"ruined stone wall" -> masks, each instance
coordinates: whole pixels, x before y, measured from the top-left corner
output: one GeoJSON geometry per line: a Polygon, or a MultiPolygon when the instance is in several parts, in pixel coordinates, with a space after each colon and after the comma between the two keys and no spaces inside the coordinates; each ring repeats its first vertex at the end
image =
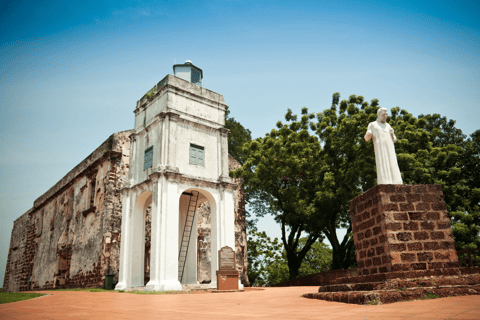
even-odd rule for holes
{"type": "Polygon", "coordinates": [[[209,202],[205,200],[197,210],[197,281],[201,283],[211,283],[211,208],[209,202]]]}
{"type": "MultiPolygon", "coordinates": [[[[240,278],[243,285],[248,287],[250,285],[248,277],[248,268],[247,245],[246,225],[245,206],[245,197],[243,188],[241,186],[243,179],[239,177],[240,178],[232,178],[232,182],[237,186],[235,190],[235,242],[236,246],[235,251],[236,257],[237,269],[240,273],[240,278]]],[[[241,167],[240,163],[234,159],[230,154],[229,157],[229,171],[235,170],[241,167]]]]}
{"type": "Polygon", "coordinates": [[[31,276],[31,289],[46,289],[70,287],[102,287],[104,280],[104,274],[110,269],[118,271],[121,213],[121,196],[119,192],[128,170],[129,131],[114,134],[53,187],[35,201],[34,207],[14,222],[3,290],[8,291],[26,290],[31,276]]]}

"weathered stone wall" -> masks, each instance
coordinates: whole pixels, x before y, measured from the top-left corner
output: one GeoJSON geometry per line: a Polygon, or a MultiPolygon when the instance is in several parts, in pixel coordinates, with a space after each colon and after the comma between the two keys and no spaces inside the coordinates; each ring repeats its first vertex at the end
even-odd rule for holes
{"type": "Polygon", "coordinates": [[[31,276],[31,289],[47,289],[69,287],[103,287],[104,275],[110,269],[118,273],[119,250],[121,215],[121,196],[119,192],[128,170],[129,136],[130,130],[114,134],[54,186],[34,202],[34,207],[14,222],[3,290],[8,291],[26,290],[31,276]]]}
{"type": "MultiPolygon", "coordinates": [[[[103,287],[105,274],[115,274],[114,283],[118,282],[120,254],[122,201],[120,191],[127,180],[129,165],[130,130],[114,134],[49,190],[35,201],[33,208],[17,219],[13,227],[3,289],[5,291],[26,291],[31,277],[31,289],[39,289],[95,287],[103,287]]],[[[242,180],[237,178],[232,180],[235,185],[235,236],[237,267],[243,285],[248,286],[248,269],[244,194],[241,185],[242,180]]],[[[211,245],[211,227],[210,206],[209,202],[203,202],[197,213],[198,231],[198,282],[210,281],[211,245]]],[[[147,209],[146,226],[145,282],[149,281],[149,256],[151,233],[151,215],[147,209]]],[[[241,165],[229,155],[229,170],[234,170],[241,165]]]]}
{"type": "Polygon", "coordinates": [[[209,202],[205,200],[197,210],[197,281],[201,283],[211,283],[211,210],[209,202]]]}
{"type": "Polygon", "coordinates": [[[443,197],[443,193],[440,185],[377,185],[351,201],[349,203],[358,270],[360,275],[400,271],[437,269],[441,268],[458,267],[458,259],[454,243],[448,212],[443,197]]]}
{"type": "MultiPolygon", "coordinates": [[[[246,226],[245,207],[245,198],[244,191],[240,184],[244,183],[242,178],[232,178],[232,182],[237,186],[235,190],[235,242],[236,246],[235,251],[236,257],[237,269],[240,273],[240,279],[243,285],[248,287],[250,285],[248,277],[248,267],[247,244],[246,226]]],[[[240,163],[234,159],[231,155],[228,155],[229,163],[229,171],[233,171],[241,167],[240,163]]]]}

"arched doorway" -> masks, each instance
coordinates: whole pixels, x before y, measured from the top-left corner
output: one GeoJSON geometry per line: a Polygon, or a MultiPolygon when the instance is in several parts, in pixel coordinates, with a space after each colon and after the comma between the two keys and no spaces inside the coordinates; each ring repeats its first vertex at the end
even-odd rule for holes
{"type": "Polygon", "coordinates": [[[132,246],[131,271],[131,286],[145,286],[145,244],[146,234],[145,230],[147,210],[151,206],[152,200],[152,193],[149,191],[144,191],[136,199],[132,214],[131,223],[132,230],[131,237],[132,246]]]}
{"type": "Polygon", "coordinates": [[[183,284],[211,283],[211,269],[212,262],[211,247],[211,230],[212,226],[211,221],[211,217],[212,211],[216,209],[214,197],[208,192],[201,189],[191,188],[184,191],[181,195],[179,201],[179,233],[178,243],[179,251],[178,274],[178,281],[183,284]]]}

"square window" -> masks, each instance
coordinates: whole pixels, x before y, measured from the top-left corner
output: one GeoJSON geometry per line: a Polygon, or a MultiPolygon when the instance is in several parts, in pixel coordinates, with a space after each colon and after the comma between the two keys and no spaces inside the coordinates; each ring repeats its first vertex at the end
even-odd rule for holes
{"type": "Polygon", "coordinates": [[[204,163],[204,147],[198,146],[199,145],[190,144],[189,159],[189,163],[192,164],[201,166],[205,166],[204,163]]]}
{"type": "Polygon", "coordinates": [[[144,166],[143,170],[145,170],[148,168],[152,167],[153,157],[153,145],[145,150],[144,161],[144,166]]]}

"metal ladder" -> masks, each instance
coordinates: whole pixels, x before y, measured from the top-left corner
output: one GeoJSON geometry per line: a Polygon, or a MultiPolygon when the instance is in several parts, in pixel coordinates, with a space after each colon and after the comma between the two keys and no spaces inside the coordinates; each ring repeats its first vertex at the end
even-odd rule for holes
{"type": "Polygon", "coordinates": [[[193,191],[190,193],[185,192],[182,194],[190,196],[189,203],[187,210],[187,214],[179,253],[178,266],[178,273],[179,281],[182,282],[186,263],[186,259],[194,221],[198,199],[198,191],[193,191]],[[192,193],[196,192],[196,195],[192,193]]]}

